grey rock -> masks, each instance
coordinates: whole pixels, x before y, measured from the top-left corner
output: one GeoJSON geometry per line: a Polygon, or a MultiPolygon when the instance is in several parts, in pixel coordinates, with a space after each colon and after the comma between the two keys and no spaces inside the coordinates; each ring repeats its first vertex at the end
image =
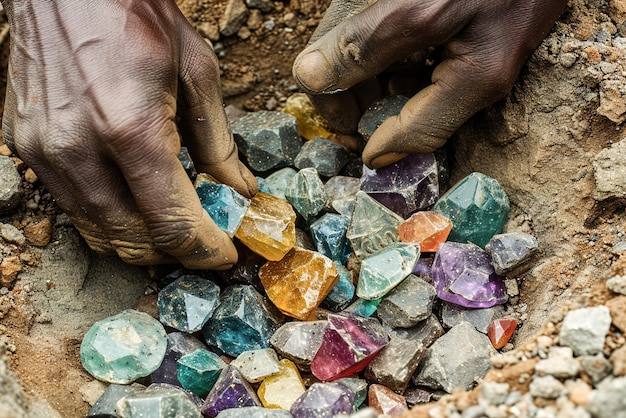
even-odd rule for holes
{"type": "Polygon", "coordinates": [[[626,295],[626,276],[620,276],[615,276],[611,277],[606,280],[606,284],[607,288],[613,292],[624,295],[626,295]]]}
{"type": "Polygon", "coordinates": [[[411,274],[381,301],[376,311],[377,317],[391,327],[398,327],[409,328],[417,324],[431,315],[436,292],[434,287],[417,276],[411,274]]]}
{"type": "Polygon", "coordinates": [[[225,36],[231,36],[237,33],[237,31],[241,28],[248,18],[249,11],[243,0],[229,0],[226,6],[224,14],[218,24],[220,33],[225,36]]]}
{"type": "Polygon", "coordinates": [[[548,375],[546,376],[538,376],[534,377],[529,386],[529,391],[532,396],[536,398],[555,399],[567,393],[565,386],[553,376],[548,375]]]}
{"type": "Polygon", "coordinates": [[[444,302],[443,301],[441,314],[443,325],[450,328],[464,321],[470,323],[479,331],[484,334],[486,334],[489,326],[493,320],[503,317],[504,312],[503,308],[500,304],[489,308],[481,308],[477,309],[467,308],[452,303],[444,302]]]}
{"type": "Polygon", "coordinates": [[[379,416],[376,410],[372,408],[368,407],[366,407],[350,415],[347,415],[346,418],[376,418],[379,416]]]}
{"type": "Polygon", "coordinates": [[[396,337],[412,341],[416,344],[421,344],[429,348],[436,340],[442,336],[445,332],[439,321],[435,315],[431,315],[426,319],[415,326],[410,328],[398,328],[392,329],[389,333],[391,337],[396,337]]]}
{"type": "Polygon", "coordinates": [[[535,367],[535,371],[540,375],[550,375],[554,377],[563,379],[577,376],[580,370],[580,365],[578,361],[574,359],[572,349],[568,347],[552,347],[547,359],[540,360],[535,367]]]}
{"type": "Polygon", "coordinates": [[[138,384],[126,385],[110,384],[104,393],[89,410],[87,417],[97,417],[101,418],[108,417],[115,418],[117,415],[115,408],[117,402],[124,397],[141,391],[146,390],[144,386],[138,384]]]}
{"type": "Polygon", "coordinates": [[[490,240],[485,249],[492,256],[492,264],[497,274],[503,275],[518,268],[527,262],[538,250],[538,242],[536,238],[530,234],[519,232],[510,232],[512,233],[497,234],[490,240]]]}
{"type": "Polygon", "coordinates": [[[485,415],[485,407],[484,407],[480,405],[472,405],[464,410],[461,414],[461,418],[483,418],[485,415]]]}
{"type": "Polygon", "coordinates": [[[272,0],[245,0],[246,5],[250,8],[253,9],[258,9],[262,11],[263,13],[267,13],[273,11],[275,7],[274,8],[274,4],[272,0]]]}
{"type": "Polygon", "coordinates": [[[294,161],[295,168],[302,169],[312,167],[316,169],[320,176],[329,177],[336,176],[348,160],[348,151],[340,145],[321,137],[316,137],[309,141],[306,141],[300,150],[294,161]]]}
{"type": "Polygon", "coordinates": [[[223,410],[218,413],[217,417],[222,418],[292,418],[293,416],[289,411],[278,409],[271,409],[258,406],[251,406],[253,407],[237,408],[232,408],[223,410]]]}
{"type": "Polygon", "coordinates": [[[401,109],[409,100],[407,97],[399,95],[393,95],[385,98],[372,104],[363,114],[359,122],[357,130],[363,137],[366,142],[368,141],[376,129],[388,118],[399,114],[401,109]]]}
{"type": "Polygon", "coordinates": [[[19,204],[23,194],[23,191],[21,183],[21,177],[14,164],[11,158],[4,156],[0,156],[0,215],[10,214],[19,204]]]}
{"type": "Polygon", "coordinates": [[[594,385],[600,382],[610,374],[612,370],[612,366],[610,362],[602,353],[599,353],[594,356],[585,356],[581,357],[581,366],[584,371],[591,379],[594,385]]]}
{"type": "Polygon", "coordinates": [[[587,411],[591,413],[594,418],[626,418],[626,377],[610,378],[606,379],[599,384],[596,391],[592,395],[588,406],[587,411]]]}
{"type": "Polygon", "coordinates": [[[295,322],[286,322],[274,333],[270,339],[270,343],[275,350],[283,357],[293,361],[300,370],[308,371],[314,356],[322,343],[323,331],[328,321],[317,321],[295,322]]]}
{"type": "Polygon", "coordinates": [[[0,237],[7,242],[19,245],[25,245],[26,239],[23,233],[11,224],[0,224],[0,237]]]}
{"type": "Polygon", "coordinates": [[[575,355],[592,355],[603,351],[605,339],[611,323],[611,318],[609,310],[605,305],[591,308],[584,308],[568,312],[563,321],[559,336],[561,345],[571,347],[575,355]]]}
{"type": "Polygon", "coordinates": [[[479,402],[483,403],[487,405],[493,405],[497,406],[505,403],[509,394],[509,386],[507,383],[487,382],[482,382],[481,387],[481,391],[482,393],[480,397],[479,402]]]}

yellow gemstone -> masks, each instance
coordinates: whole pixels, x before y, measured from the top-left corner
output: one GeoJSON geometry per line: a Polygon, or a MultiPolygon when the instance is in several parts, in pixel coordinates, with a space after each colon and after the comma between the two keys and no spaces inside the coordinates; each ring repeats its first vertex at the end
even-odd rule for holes
{"type": "Polygon", "coordinates": [[[287,359],[283,359],[279,361],[280,373],[265,378],[259,387],[257,393],[260,400],[264,407],[276,409],[290,410],[292,405],[306,390],[303,381],[297,368],[293,362],[287,359]]]}
{"type": "Polygon", "coordinates": [[[423,211],[414,214],[400,225],[398,227],[398,233],[401,241],[407,243],[419,243],[421,252],[435,252],[440,243],[445,242],[452,229],[452,222],[446,217],[436,212],[430,211],[423,211]]]}
{"type": "Polygon", "coordinates": [[[322,117],[317,112],[307,95],[303,93],[295,93],[287,99],[284,110],[283,111],[295,117],[298,130],[301,136],[309,140],[319,136],[320,137],[327,138],[332,134],[325,129],[324,128],[324,122],[322,117]]]}
{"type": "Polygon", "coordinates": [[[269,260],[277,261],[283,258],[295,245],[295,225],[296,215],[291,205],[287,202],[281,199],[263,192],[259,192],[251,200],[250,206],[242,221],[240,226],[235,235],[240,241],[254,252],[269,260]]]}

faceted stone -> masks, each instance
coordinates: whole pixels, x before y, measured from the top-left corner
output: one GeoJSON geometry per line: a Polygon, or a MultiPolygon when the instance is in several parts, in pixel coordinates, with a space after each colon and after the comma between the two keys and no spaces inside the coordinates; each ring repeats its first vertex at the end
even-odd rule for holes
{"type": "Polygon", "coordinates": [[[348,151],[342,146],[326,139],[321,137],[316,137],[303,145],[299,153],[294,160],[295,168],[302,169],[310,167],[316,170],[320,176],[327,177],[336,176],[341,169],[346,163],[348,159],[348,151]]]}
{"type": "Polygon", "coordinates": [[[161,391],[167,391],[173,389],[181,392],[186,395],[189,399],[197,408],[201,408],[204,404],[204,400],[197,395],[179,386],[166,383],[151,383],[147,388],[148,390],[161,391]]]}
{"type": "Polygon", "coordinates": [[[390,336],[412,341],[414,345],[421,345],[425,347],[429,347],[440,337],[445,333],[444,329],[435,315],[432,315],[415,326],[410,328],[395,328],[390,331],[390,336]]]}
{"type": "Polygon", "coordinates": [[[261,406],[260,401],[249,383],[245,381],[237,369],[229,365],[223,369],[217,381],[205,399],[205,403],[201,411],[204,416],[212,417],[216,417],[221,411],[232,408],[241,408],[255,406],[261,406]]]}
{"type": "Polygon", "coordinates": [[[371,300],[358,298],[350,305],[344,309],[344,312],[351,313],[359,316],[366,317],[370,317],[376,312],[377,308],[381,302],[382,298],[371,300]]]}
{"type": "Polygon", "coordinates": [[[310,232],[317,251],[344,266],[352,250],[350,244],[346,237],[347,230],[350,223],[350,218],[340,215],[332,213],[326,213],[310,225],[310,232]]]}
{"type": "Polygon", "coordinates": [[[253,383],[259,382],[267,377],[275,374],[280,371],[278,358],[275,351],[268,347],[267,349],[253,350],[243,352],[234,360],[229,364],[232,366],[237,368],[246,381],[253,383]]]}
{"type": "Polygon", "coordinates": [[[363,114],[359,122],[357,130],[363,137],[366,142],[368,141],[376,129],[389,117],[398,115],[403,107],[409,100],[407,97],[400,95],[391,95],[380,100],[372,104],[363,114]]]}
{"type": "Polygon", "coordinates": [[[420,255],[419,246],[414,244],[396,243],[392,243],[373,255],[369,256],[362,261],[356,292],[359,298],[371,300],[383,297],[404,280],[412,271],[420,255]]]}
{"type": "Polygon", "coordinates": [[[260,406],[249,406],[251,407],[239,408],[235,408],[223,410],[217,415],[217,418],[292,418],[293,416],[290,412],[285,410],[265,408],[260,406]]]}
{"type": "Polygon", "coordinates": [[[268,183],[265,178],[259,176],[255,176],[256,180],[257,180],[258,190],[265,193],[272,194],[272,191],[268,183]]]}
{"type": "Polygon", "coordinates": [[[118,314],[104,319],[97,322],[88,330],[83,339],[80,350],[80,356],[83,367],[95,378],[110,383],[127,384],[141,377],[147,376],[159,367],[165,354],[167,343],[167,338],[164,328],[158,321],[147,314],[132,310],[126,310],[118,314]]]}
{"type": "Polygon", "coordinates": [[[258,192],[251,200],[251,204],[240,226],[235,235],[241,242],[253,251],[267,259],[277,261],[283,258],[286,253],[295,245],[295,223],[296,215],[291,205],[285,201],[269,194],[258,192]]]}
{"type": "Polygon", "coordinates": [[[200,349],[183,356],[178,361],[178,379],[184,389],[188,390],[199,396],[206,396],[217,380],[222,370],[226,367],[226,363],[216,354],[204,349],[200,349]]]}
{"type": "Polygon", "coordinates": [[[441,312],[441,319],[445,327],[451,328],[463,321],[468,322],[473,325],[480,332],[484,334],[488,334],[488,329],[494,320],[504,315],[504,310],[502,306],[498,305],[488,308],[465,308],[459,305],[453,303],[443,302],[441,312]]]}
{"type": "Polygon", "coordinates": [[[364,369],[371,360],[388,342],[388,337],[386,332],[378,321],[373,318],[365,318],[354,315],[348,316],[329,314],[328,323],[324,330],[322,343],[311,363],[311,370],[314,376],[323,381],[332,380],[347,377],[364,369]]]}
{"type": "Polygon", "coordinates": [[[324,331],[327,321],[319,321],[297,322],[296,321],[284,323],[274,334],[270,339],[270,343],[281,356],[294,362],[299,369],[306,372],[310,371],[310,366],[313,358],[321,345],[324,331]]]}
{"type": "Polygon", "coordinates": [[[277,170],[270,174],[266,178],[266,182],[269,187],[271,191],[270,194],[282,199],[287,200],[285,196],[285,190],[290,181],[295,175],[297,172],[294,168],[290,167],[284,167],[284,168],[277,170]]]}
{"type": "Polygon", "coordinates": [[[494,235],[501,232],[507,219],[509,210],[509,201],[507,195],[496,180],[483,174],[475,172],[466,177],[454,186],[443,196],[436,203],[433,210],[442,214],[452,221],[453,227],[448,240],[458,242],[472,242],[483,248],[494,235]]]}
{"type": "Polygon", "coordinates": [[[295,418],[332,418],[339,414],[351,414],[354,410],[354,393],[345,386],[333,382],[329,383],[315,383],[308,388],[291,406],[290,411],[295,418]]]}
{"type": "Polygon", "coordinates": [[[496,273],[503,275],[517,268],[529,260],[532,256],[538,252],[538,242],[536,238],[529,234],[518,232],[512,232],[510,233],[494,235],[485,248],[490,255],[496,273]]]}
{"type": "Polygon", "coordinates": [[[360,181],[362,190],[385,206],[404,218],[419,210],[425,210],[434,204],[439,197],[438,171],[434,153],[426,154],[412,154],[388,166],[377,169],[371,169],[365,166],[360,181]]]}
{"type": "Polygon", "coordinates": [[[322,302],[320,306],[336,312],[340,311],[348,306],[354,298],[355,292],[355,288],[351,271],[342,265],[335,262],[335,267],[337,270],[339,277],[337,284],[333,287],[327,297],[322,302]]]}
{"type": "Polygon", "coordinates": [[[232,238],[239,227],[250,205],[250,200],[246,198],[229,186],[222,184],[217,184],[199,176],[195,184],[195,189],[200,199],[203,209],[207,212],[218,227],[232,238]]]}
{"type": "Polygon", "coordinates": [[[335,383],[340,384],[348,388],[354,395],[354,408],[355,410],[359,408],[367,398],[368,383],[365,379],[357,378],[342,378],[335,381],[335,383]]]}
{"type": "Polygon", "coordinates": [[[320,178],[317,172],[314,168],[304,168],[294,175],[289,182],[285,191],[285,196],[288,202],[291,203],[298,213],[308,222],[314,218],[323,208],[326,201],[326,197],[323,183],[320,178]]]}
{"type": "Polygon", "coordinates": [[[182,165],[185,171],[189,178],[193,181],[196,179],[197,173],[193,161],[192,161],[187,147],[181,147],[179,153],[178,158],[182,165]]]}
{"type": "Polygon", "coordinates": [[[303,141],[298,132],[296,125],[296,119],[292,116],[285,113],[274,111],[260,111],[249,113],[231,123],[234,138],[240,152],[245,158],[250,168],[258,172],[262,172],[274,169],[293,165],[294,159],[302,147],[303,141]]]}
{"type": "Polygon", "coordinates": [[[269,340],[274,332],[278,329],[284,320],[283,316],[250,285],[234,285],[225,289],[222,294],[221,302],[211,318],[202,330],[203,336],[210,345],[214,345],[230,356],[235,357],[245,351],[265,348],[269,348],[269,340]]]}
{"type": "Polygon", "coordinates": [[[163,360],[159,368],[152,373],[151,378],[152,382],[159,383],[166,383],[181,386],[177,374],[177,361],[183,356],[200,349],[206,349],[206,345],[193,336],[182,332],[173,332],[167,335],[167,349],[163,360]]]}
{"type": "Polygon", "coordinates": [[[436,294],[434,287],[423,280],[411,274],[399,284],[399,285],[383,298],[377,309],[377,317],[390,327],[399,327],[408,328],[413,326],[431,315],[434,301],[436,294]]]}
{"type": "Polygon", "coordinates": [[[116,418],[117,414],[115,410],[116,403],[125,396],[141,391],[145,390],[144,386],[138,384],[126,385],[110,384],[102,395],[90,409],[86,417],[111,418],[116,418]]]}
{"type": "Polygon", "coordinates": [[[559,336],[560,344],[571,348],[576,356],[585,355],[592,355],[603,351],[605,339],[611,324],[611,316],[608,307],[604,306],[598,306],[596,307],[579,309],[568,312],[563,321],[559,336]]]}
{"type": "Polygon", "coordinates": [[[380,414],[391,417],[400,415],[407,411],[408,411],[408,406],[403,396],[394,392],[390,389],[382,385],[377,384],[373,384],[369,386],[368,397],[368,403],[369,407],[373,408],[380,414]]]}
{"type": "Polygon", "coordinates": [[[141,417],[168,418],[201,418],[200,412],[196,405],[181,391],[176,389],[160,390],[154,390],[146,389],[146,390],[128,395],[118,401],[116,408],[118,417],[123,418],[137,418],[141,417]]]}
{"type": "Polygon", "coordinates": [[[325,209],[329,211],[333,211],[341,215],[347,216],[349,218],[351,217],[357,192],[360,190],[360,182],[359,178],[344,176],[333,176],[325,184],[326,200],[325,209]]]}
{"type": "Polygon", "coordinates": [[[18,207],[24,192],[22,186],[22,179],[14,163],[10,157],[4,156],[0,156],[0,215],[9,215],[14,209],[18,207]]]}
{"type": "Polygon", "coordinates": [[[269,408],[276,408],[289,410],[295,401],[304,393],[306,389],[299,372],[294,363],[287,359],[282,359],[279,363],[280,370],[277,374],[270,376],[263,380],[258,389],[258,395],[264,407],[269,408]]]}
{"type": "Polygon", "coordinates": [[[318,137],[328,138],[331,134],[324,127],[324,121],[315,108],[308,96],[304,93],[295,93],[288,97],[283,112],[293,115],[296,119],[297,127],[300,135],[308,140],[318,137]]]}
{"type": "Polygon", "coordinates": [[[444,216],[436,212],[430,211],[421,211],[413,214],[398,227],[399,238],[402,242],[419,244],[421,252],[435,252],[439,244],[446,241],[449,234],[452,228],[452,222],[444,216]]]}
{"type": "Polygon", "coordinates": [[[505,346],[511,338],[517,327],[518,323],[515,319],[509,318],[502,319],[496,319],[489,325],[488,329],[487,334],[492,344],[495,349],[499,349],[505,346]]]}
{"type": "Polygon", "coordinates": [[[435,257],[432,270],[433,282],[440,299],[469,308],[486,308],[506,302],[507,296],[502,277],[497,275],[491,265],[489,255],[476,245],[469,243],[465,244],[461,243],[447,242],[440,245],[435,257]]]}
{"type": "Polygon", "coordinates": [[[366,192],[357,192],[349,228],[346,235],[350,243],[357,258],[361,260],[379,251],[391,243],[399,241],[397,228],[403,221],[403,219],[369,196],[366,192]]]}
{"type": "Polygon", "coordinates": [[[217,275],[226,285],[245,284],[254,286],[257,291],[264,292],[263,287],[258,276],[258,272],[263,264],[267,261],[265,258],[255,253],[247,247],[237,240],[234,243],[239,256],[237,262],[231,269],[223,271],[214,271],[217,275]]]}
{"type": "Polygon", "coordinates": [[[159,310],[159,318],[162,323],[177,330],[189,333],[199,331],[210,318],[219,303],[220,288],[214,283],[198,276],[184,275],[165,287],[159,292],[157,303],[159,310]]]}

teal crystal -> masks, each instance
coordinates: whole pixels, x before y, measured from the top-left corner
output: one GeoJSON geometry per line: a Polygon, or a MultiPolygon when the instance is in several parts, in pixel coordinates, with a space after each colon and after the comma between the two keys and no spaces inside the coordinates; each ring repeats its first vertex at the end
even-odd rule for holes
{"type": "Polygon", "coordinates": [[[301,169],[311,167],[316,169],[320,176],[329,177],[335,176],[348,161],[348,151],[342,146],[322,137],[316,137],[311,140],[304,143],[299,153],[294,160],[294,164],[296,168],[301,169]]]}
{"type": "Polygon", "coordinates": [[[220,287],[209,280],[193,275],[183,275],[165,287],[159,292],[157,302],[159,310],[159,319],[163,324],[183,332],[192,333],[200,330],[209,319],[219,303],[220,287]]]}
{"type": "Polygon", "coordinates": [[[177,374],[179,382],[184,389],[188,390],[197,395],[202,397],[207,395],[217,380],[222,370],[226,367],[226,363],[216,354],[204,349],[200,349],[183,356],[177,361],[177,374]]]}
{"type": "Polygon", "coordinates": [[[232,188],[226,185],[213,183],[204,179],[199,179],[196,183],[196,192],[200,199],[202,206],[207,212],[218,227],[232,238],[239,227],[247,210],[250,205],[250,201],[232,188]]]}
{"type": "Polygon", "coordinates": [[[339,275],[339,280],[321,304],[322,307],[335,311],[340,311],[348,306],[354,298],[355,292],[355,286],[354,286],[352,273],[345,267],[335,262],[335,266],[339,275]]]}
{"type": "Polygon", "coordinates": [[[326,213],[310,225],[310,230],[313,241],[318,251],[339,264],[344,265],[352,251],[349,242],[346,237],[346,233],[350,222],[349,218],[341,215],[330,213],[326,213]]]}
{"type": "Polygon", "coordinates": [[[398,242],[399,238],[397,228],[404,220],[399,216],[372,198],[366,192],[357,192],[349,227],[346,235],[351,244],[356,257],[360,260],[372,255],[394,242],[398,242]]]}
{"type": "Polygon", "coordinates": [[[141,377],[147,376],[158,368],[165,355],[167,344],[167,337],[164,329],[160,322],[147,314],[133,310],[126,310],[118,314],[104,319],[97,322],[88,330],[83,339],[80,350],[80,357],[84,368],[96,379],[111,383],[124,384],[130,383],[141,377]]]}
{"type": "Polygon", "coordinates": [[[509,209],[509,201],[507,195],[496,180],[483,174],[475,172],[469,175],[459,182],[437,201],[433,210],[442,214],[452,221],[453,227],[448,239],[450,241],[465,243],[469,241],[484,248],[493,236],[501,232],[507,220],[509,209]]]}
{"type": "Polygon", "coordinates": [[[287,187],[287,185],[296,174],[298,171],[291,167],[286,167],[275,171],[267,176],[265,180],[270,190],[269,194],[284,200],[287,200],[285,196],[285,190],[287,187]]]}
{"type": "Polygon", "coordinates": [[[383,299],[381,298],[370,300],[358,298],[343,311],[350,313],[360,316],[365,317],[370,317],[376,312],[377,308],[383,299]]]}
{"type": "Polygon", "coordinates": [[[323,183],[320,178],[318,172],[313,168],[306,168],[299,171],[289,182],[285,191],[285,196],[287,200],[294,208],[307,222],[313,219],[324,207],[326,200],[326,196],[323,183]]]}
{"type": "Polygon", "coordinates": [[[420,255],[419,245],[403,243],[392,243],[377,253],[363,260],[361,266],[356,292],[359,298],[370,300],[377,299],[383,297],[403,281],[412,271],[420,255]]]}
{"type": "Polygon", "coordinates": [[[156,418],[201,418],[200,410],[189,398],[183,391],[172,388],[155,390],[149,389],[126,396],[119,401],[116,406],[117,416],[121,418],[141,418],[145,417],[156,418]]]}
{"type": "Polygon", "coordinates": [[[258,176],[256,176],[257,183],[258,187],[258,191],[264,192],[265,193],[272,194],[272,191],[266,179],[262,177],[258,176]]]}

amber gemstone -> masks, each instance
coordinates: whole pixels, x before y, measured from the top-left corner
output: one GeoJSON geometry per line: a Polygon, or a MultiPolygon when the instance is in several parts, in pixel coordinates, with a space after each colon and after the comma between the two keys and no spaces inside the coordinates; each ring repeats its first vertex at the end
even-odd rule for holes
{"type": "Polygon", "coordinates": [[[494,348],[499,349],[505,346],[508,342],[512,336],[516,329],[518,324],[517,320],[509,318],[503,319],[497,319],[492,322],[488,328],[488,336],[494,348]]]}
{"type": "Polygon", "coordinates": [[[440,243],[445,242],[453,226],[451,221],[446,217],[436,212],[430,211],[424,211],[415,213],[398,227],[399,236],[401,241],[407,243],[418,243],[422,252],[435,252],[440,243]]]}

